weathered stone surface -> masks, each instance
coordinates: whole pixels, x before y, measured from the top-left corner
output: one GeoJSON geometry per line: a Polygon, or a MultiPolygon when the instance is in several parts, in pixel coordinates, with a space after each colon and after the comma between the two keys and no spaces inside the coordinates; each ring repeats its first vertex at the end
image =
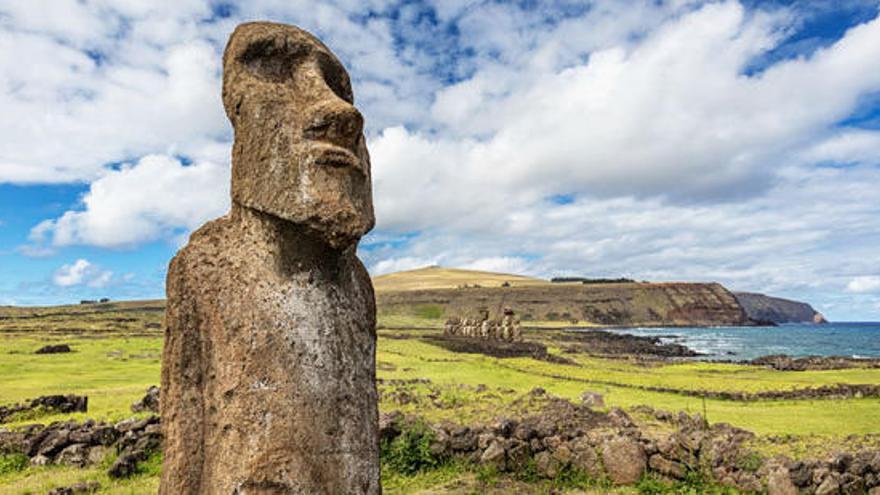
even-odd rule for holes
{"type": "Polygon", "coordinates": [[[358,239],[373,227],[370,164],[362,131],[363,119],[354,106],[348,75],[334,55],[317,39],[296,27],[271,23],[249,23],[239,26],[231,36],[224,55],[223,102],[235,130],[232,163],[232,210],[228,215],[202,226],[170,264],[166,286],[168,299],[160,404],[165,445],[160,495],[216,493],[326,493],[379,494],[377,391],[375,385],[375,300],[369,276],[355,254],[358,239]]]}
{"type": "Polygon", "coordinates": [[[819,486],[816,490],[816,495],[831,495],[838,494],[840,489],[839,483],[833,476],[828,476],[819,486]]]}
{"type": "Polygon", "coordinates": [[[767,491],[768,495],[798,495],[798,490],[792,480],[788,469],[781,467],[771,471],[768,476],[767,483],[767,491]]]}
{"type": "Polygon", "coordinates": [[[68,353],[73,352],[68,344],[57,344],[55,345],[47,345],[40,348],[35,351],[35,354],[49,354],[64,353],[68,353]]]}
{"type": "Polygon", "coordinates": [[[86,444],[76,443],[66,447],[60,452],[55,460],[56,463],[72,466],[83,467],[89,463],[89,449],[86,444]]]}
{"type": "Polygon", "coordinates": [[[482,454],[480,458],[481,464],[493,467],[502,471],[505,467],[505,450],[499,441],[493,441],[482,454]]]}
{"type": "Polygon", "coordinates": [[[353,95],[348,74],[334,54],[314,36],[293,26],[270,23],[247,23],[239,26],[231,36],[224,53],[223,104],[235,130],[232,176],[232,199],[237,204],[297,225],[318,235],[336,249],[348,248],[373,227],[374,219],[371,190],[369,158],[363,133],[364,119],[353,105],[353,95]]]}
{"type": "Polygon", "coordinates": [[[41,396],[23,404],[16,404],[9,406],[0,406],[0,423],[7,421],[13,414],[25,412],[56,412],[61,413],[82,412],[86,412],[88,408],[88,397],[69,394],[71,395],[57,395],[41,396]]]}
{"type": "Polygon", "coordinates": [[[509,441],[507,449],[507,469],[513,472],[521,472],[526,469],[530,460],[530,449],[528,443],[514,439],[509,441]]]}
{"type": "Polygon", "coordinates": [[[108,476],[116,479],[129,477],[135,473],[137,469],[137,463],[143,459],[142,457],[136,454],[121,454],[114,462],[108,471],[108,476]]]}
{"type": "Polygon", "coordinates": [[[590,407],[597,408],[601,408],[605,407],[604,398],[601,394],[595,392],[587,391],[582,394],[580,398],[583,405],[590,407]]]}
{"type": "Polygon", "coordinates": [[[641,444],[627,437],[620,436],[607,440],[602,447],[602,459],[609,478],[616,484],[629,484],[637,482],[645,470],[647,465],[646,455],[641,444]]]}
{"type": "Polygon", "coordinates": [[[160,391],[159,387],[152,386],[149,387],[145,396],[140,400],[132,405],[131,408],[132,412],[150,412],[159,413],[159,405],[160,391]]]}
{"type": "Polygon", "coordinates": [[[665,476],[678,479],[683,479],[686,473],[686,469],[684,465],[678,462],[667,459],[659,454],[654,454],[649,459],[649,467],[653,470],[665,476]]]}
{"type": "Polygon", "coordinates": [[[555,478],[559,473],[562,468],[562,466],[558,460],[550,452],[544,451],[535,455],[535,462],[536,468],[539,474],[547,478],[555,478]]]}
{"type": "Polygon", "coordinates": [[[572,441],[571,445],[571,449],[573,453],[571,460],[572,467],[586,474],[594,479],[598,479],[602,474],[602,466],[599,457],[594,448],[584,437],[572,441]]]}

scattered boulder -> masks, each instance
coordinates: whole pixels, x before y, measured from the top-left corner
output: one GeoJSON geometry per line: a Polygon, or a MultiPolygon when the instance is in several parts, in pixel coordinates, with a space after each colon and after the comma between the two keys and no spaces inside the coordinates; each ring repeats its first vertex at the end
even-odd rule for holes
{"type": "Polygon", "coordinates": [[[50,411],[60,413],[87,412],[88,406],[88,396],[68,395],[59,395],[41,396],[31,401],[30,406],[31,409],[40,408],[50,411]]]}
{"type": "Polygon", "coordinates": [[[393,439],[401,433],[400,425],[404,419],[404,415],[399,411],[396,410],[389,413],[384,413],[379,416],[379,437],[381,441],[393,439]]]}
{"type": "Polygon", "coordinates": [[[840,485],[836,477],[832,476],[827,476],[824,480],[815,491],[815,495],[837,495],[840,491],[840,485]]]}
{"type": "Polygon", "coordinates": [[[507,457],[507,469],[514,472],[520,472],[526,468],[531,458],[531,450],[528,443],[514,439],[509,441],[506,453],[507,457]]]}
{"type": "Polygon", "coordinates": [[[683,479],[686,474],[686,468],[682,463],[668,459],[659,454],[654,454],[649,458],[649,462],[648,464],[651,469],[665,476],[676,479],[683,479]]]}
{"type": "Polygon", "coordinates": [[[56,345],[47,345],[40,348],[35,351],[35,354],[48,354],[69,353],[73,351],[68,344],[58,344],[56,345]]]}
{"type": "Polygon", "coordinates": [[[602,446],[602,460],[609,477],[612,482],[619,485],[636,483],[645,471],[647,466],[647,460],[643,445],[629,437],[617,436],[605,441],[602,446]]]}
{"type": "Polygon", "coordinates": [[[562,467],[562,466],[558,459],[546,450],[535,455],[535,465],[538,473],[544,477],[554,479],[559,473],[562,467]]]}
{"type": "Polygon", "coordinates": [[[595,408],[605,408],[604,397],[600,394],[595,392],[587,391],[582,394],[580,398],[582,404],[588,407],[595,408]]]}
{"type": "Polygon", "coordinates": [[[126,454],[124,455],[120,455],[112,465],[108,471],[108,476],[115,479],[128,478],[137,472],[137,463],[144,459],[136,454],[126,454]]]}
{"type": "Polygon", "coordinates": [[[600,459],[593,445],[583,436],[572,441],[570,447],[572,452],[571,463],[572,467],[586,474],[592,478],[597,479],[601,477],[603,471],[600,459]]]}
{"type": "Polygon", "coordinates": [[[131,410],[136,413],[143,412],[148,412],[159,413],[159,406],[160,388],[156,386],[149,387],[145,396],[141,400],[131,405],[131,410]]]}
{"type": "Polygon", "coordinates": [[[80,467],[86,466],[89,462],[89,448],[87,444],[77,443],[68,446],[61,450],[55,459],[55,463],[71,466],[80,467]]]}
{"type": "Polygon", "coordinates": [[[501,443],[496,440],[489,445],[482,454],[480,458],[481,464],[495,468],[503,471],[505,467],[505,450],[501,443]]]}
{"type": "Polygon", "coordinates": [[[25,454],[30,458],[30,464],[34,466],[42,466],[54,464],[81,467],[101,463],[112,448],[118,451],[120,459],[114,465],[108,474],[112,476],[128,476],[136,471],[136,464],[161,448],[162,435],[159,430],[159,416],[152,416],[140,420],[133,418],[129,421],[123,421],[115,425],[88,420],[82,423],[71,421],[53,423],[47,426],[33,425],[12,431],[0,431],[0,452],[25,454]]]}
{"type": "Polygon", "coordinates": [[[42,396],[32,400],[24,404],[17,404],[10,406],[0,406],[0,423],[6,422],[14,415],[25,413],[35,414],[50,413],[63,413],[86,412],[88,405],[88,397],[69,394],[71,395],[56,395],[42,396]]]}

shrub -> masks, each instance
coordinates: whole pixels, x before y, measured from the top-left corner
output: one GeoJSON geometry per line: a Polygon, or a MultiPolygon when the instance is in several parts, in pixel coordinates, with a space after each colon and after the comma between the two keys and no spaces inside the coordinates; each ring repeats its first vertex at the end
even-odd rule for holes
{"type": "Polygon", "coordinates": [[[9,454],[5,455],[0,455],[0,475],[22,471],[28,467],[29,461],[28,457],[22,454],[9,454]]]}
{"type": "Polygon", "coordinates": [[[567,465],[559,473],[551,482],[553,487],[559,489],[582,489],[597,486],[604,486],[601,482],[594,479],[584,472],[567,465]]]}
{"type": "Polygon", "coordinates": [[[662,495],[670,492],[672,488],[671,485],[655,476],[649,475],[644,475],[637,484],[636,488],[641,495],[662,495]]]}
{"type": "Polygon", "coordinates": [[[433,431],[423,422],[418,421],[403,425],[401,434],[392,440],[384,440],[381,446],[381,462],[392,471],[400,474],[411,475],[423,470],[435,468],[441,464],[441,460],[431,452],[431,446],[435,438],[433,431]]]}
{"type": "Polygon", "coordinates": [[[719,485],[706,476],[702,471],[693,470],[687,472],[684,480],[678,481],[672,481],[664,479],[656,475],[644,475],[635,487],[641,495],[735,495],[739,493],[736,489],[719,485]]]}
{"type": "Polygon", "coordinates": [[[443,308],[439,306],[435,305],[422,305],[414,308],[415,315],[420,318],[427,319],[440,319],[443,315],[443,308]]]}
{"type": "Polygon", "coordinates": [[[749,452],[741,455],[736,461],[736,466],[743,471],[756,472],[761,468],[764,463],[763,459],[757,452],[749,452]]]}

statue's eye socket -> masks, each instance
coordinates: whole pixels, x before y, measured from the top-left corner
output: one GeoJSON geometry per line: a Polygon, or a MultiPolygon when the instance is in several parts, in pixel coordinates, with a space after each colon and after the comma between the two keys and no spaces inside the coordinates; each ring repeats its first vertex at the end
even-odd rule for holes
{"type": "Polygon", "coordinates": [[[350,80],[344,68],[332,57],[322,53],[318,58],[318,61],[322,76],[329,87],[337,96],[353,105],[353,95],[350,80]]]}
{"type": "Polygon", "coordinates": [[[296,67],[309,51],[304,45],[279,42],[273,39],[255,41],[250,44],[239,57],[239,61],[255,76],[273,82],[283,82],[289,80],[293,75],[296,67]]]}

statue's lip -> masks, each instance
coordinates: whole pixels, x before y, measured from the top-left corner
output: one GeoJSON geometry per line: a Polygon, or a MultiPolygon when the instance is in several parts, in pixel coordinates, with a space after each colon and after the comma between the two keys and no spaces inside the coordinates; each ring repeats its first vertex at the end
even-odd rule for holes
{"type": "Polygon", "coordinates": [[[342,147],[330,144],[321,144],[315,146],[315,158],[314,163],[336,167],[357,167],[360,162],[359,158],[351,151],[342,147]]]}

